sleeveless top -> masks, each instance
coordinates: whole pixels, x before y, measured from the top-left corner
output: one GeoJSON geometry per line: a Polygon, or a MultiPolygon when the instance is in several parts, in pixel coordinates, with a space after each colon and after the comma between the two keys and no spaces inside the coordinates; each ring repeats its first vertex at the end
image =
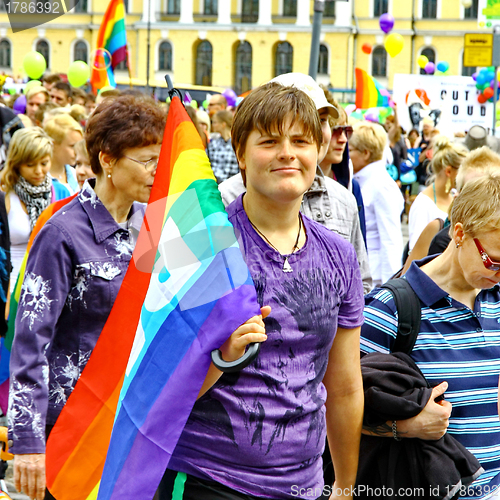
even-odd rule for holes
{"type": "Polygon", "coordinates": [[[13,191],[8,194],[10,201],[10,209],[8,215],[8,219],[11,243],[11,255],[12,269],[10,283],[10,290],[13,291],[21,265],[23,259],[26,251],[28,242],[31,232],[31,228],[28,214],[24,211],[19,198],[13,191]]]}

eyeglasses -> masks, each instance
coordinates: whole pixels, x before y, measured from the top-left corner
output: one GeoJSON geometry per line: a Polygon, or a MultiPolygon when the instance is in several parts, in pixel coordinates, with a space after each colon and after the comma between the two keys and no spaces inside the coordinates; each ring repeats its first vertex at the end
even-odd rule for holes
{"type": "Polygon", "coordinates": [[[353,133],[353,129],[352,126],[338,126],[333,128],[332,129],[332,136],[338,139],[341,135],[343,133],[344,133],[348,141],[350,139],[353,133]]]}
{"type": "Polygon", "coordinates": [[[151,159],[147,161],[143,162],[127,156],[123,155],[124,157],[137,163],[142,164],[145,168],[147,172],[152,172],[157,168],[159,159],[151,159]]]}
{"type": "Polygon", "coordinates": [[[500,269],[500,262],[494,261],[491,259],[485,251],[477,238],[474,238],[474,241],[479,252],[484,265],[488,270],[495,271],[499,271],[500,269]]]}

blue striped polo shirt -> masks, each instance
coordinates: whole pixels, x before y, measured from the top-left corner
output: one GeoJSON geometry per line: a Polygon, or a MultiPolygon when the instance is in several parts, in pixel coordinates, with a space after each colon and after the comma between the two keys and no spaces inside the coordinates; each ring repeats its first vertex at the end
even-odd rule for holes
{"type": "MultiPolygon", "coordinates": [[[[476,298],[473,310],[452,298],[421,270],[420,266],[432,259],[428,258],[413,263],[405,276],[419,297],[422,305],[421,327],[416,343],[411,355],[432,386],[447,380],[449,385],[445,398],[453,404],[448,431],[452,435],[477,457],[485,471],[467,490],[460,498],[490,498],[492,490],[500,487],[500,422],[497,408],[498,386],[500,370],[500,290],[498,285],[490,289],[481,291],[476,298]]],[[[388,353],[391,349],[397,333],[397,315],[394,301],[390,292],[379,287],[365,297],[365,320],[361,333],[361,351],[365,353],[376,352],[388,353]]]]}

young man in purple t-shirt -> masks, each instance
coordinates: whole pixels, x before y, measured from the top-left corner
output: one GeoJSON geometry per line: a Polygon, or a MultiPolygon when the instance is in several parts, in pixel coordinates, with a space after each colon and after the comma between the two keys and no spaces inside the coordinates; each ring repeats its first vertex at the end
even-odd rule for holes
{"type": "Polygon", "coordinates": [[[256,287],[263,317],[253,318],[236,330],[224,346],[223,355],[233,359],[241,354],[249,340],[263,342],[258,358],[241,372],[221,375],[212,365],[200,397],[195,405],[170,462],[160,489],[160,499],[209,500],[238,500],[304,498],[351,498],[356,475],[363,409],[363,395],[359,356],[359,335],[363,317],[363,288],[355,252],[350,243],[299,213],[303,194],[313,183],[322,136],[319,116],[312,99],[296,88],[271,83],[254,90],[238,107],[233,124],[232,139],[247,191],[226,208],[256,287]],[[322,455],[327,432],[336,475],[335,485],[323,486],[322,455]]]}

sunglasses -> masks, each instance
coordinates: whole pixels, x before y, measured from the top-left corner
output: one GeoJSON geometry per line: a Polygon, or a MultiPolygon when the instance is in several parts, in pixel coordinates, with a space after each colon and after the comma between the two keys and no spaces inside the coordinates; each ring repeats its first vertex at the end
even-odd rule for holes
{"type": "Polygon", "coordinates": [[[500,262],[494,261],[490,258],[482,246],[477,238],[474,238],[474,242],[479,252],[484,265],[488,270],[495,271],[499,271],[500,269],[500,262]]]}
{"type": "Polygon", "coordinates": [[[344,133],[348,141],[350,139],[353,133],[353,129],[352,126],[337,126],[332,128],[332,136],[338,139],[341,135],[343,133],[344,133]]]}

